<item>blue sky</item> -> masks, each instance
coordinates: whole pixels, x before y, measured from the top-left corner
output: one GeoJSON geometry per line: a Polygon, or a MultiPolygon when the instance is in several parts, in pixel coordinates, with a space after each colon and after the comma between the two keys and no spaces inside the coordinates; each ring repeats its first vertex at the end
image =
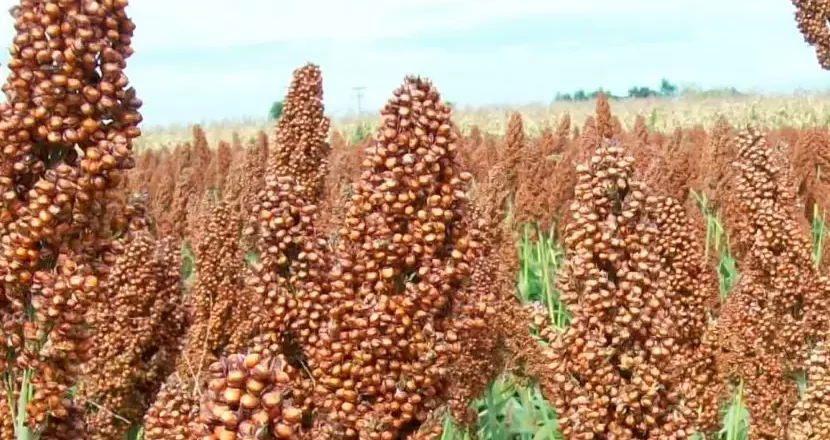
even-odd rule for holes
{"type": "MultiPolygon", "coordinates": [[[[378,109],[407,73],[420,74],[431,78],[449,101],[471,105],[549,102],[556,92],[601,87],[623,94],[632,84],[656,86],[663,76],[675,83],[783,92],[798,88],[825,89],[830,83],[830,74],[818,68],[813,51],[803,41],[793,21],[793,6],[786,0],[420,0],[415,2],[360,0],[132,0],[128,11],[138,26],[135,37],[136,54],[129,60],[127,73],[145,104],[143,111],[147,126],[246,117],[264,117],[271,102],[282,97],[294,68],[310,60],[323,68],[326,107],[334,117],[357,109],[353,86],[364,86],[364,108],[378,109]]],[[[11,42],[11,18],[0,13],[0,42],[11,42]]],[[[0,0],[0,5],[9,7],[17,1],[0,0]]]]}

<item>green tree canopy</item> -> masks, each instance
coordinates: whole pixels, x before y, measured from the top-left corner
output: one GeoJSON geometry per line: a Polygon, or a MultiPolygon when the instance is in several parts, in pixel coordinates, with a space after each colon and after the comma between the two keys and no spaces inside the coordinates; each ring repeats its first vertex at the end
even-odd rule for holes
{"type": "Polygon", "coordinates": [[[276,120],[280,118],[283,110],[284,102],[281,100],[274,102],[271,107],[269,111],[269,115],[270,119],[276,120]]]}

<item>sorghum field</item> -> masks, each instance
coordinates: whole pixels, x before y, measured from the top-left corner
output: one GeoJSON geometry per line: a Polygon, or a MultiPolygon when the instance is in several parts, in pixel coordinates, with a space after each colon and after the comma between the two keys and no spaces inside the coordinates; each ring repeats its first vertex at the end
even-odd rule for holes
{"type": "MultiPolygon", "coordinates": [[[[313,63],[296,68],[276,126],[224,138],[195,125],[185,139],[142,137],[139,93],[130,87],[125,73],[134,29],[125,0],[20,0],[0,115],[0,373],[0,440],[522,439],[626,440],[643,439],[830,439],[830,287],[826,216],[830,201],[830,114],[825,97],[805,97],[763,103],[628,103],[619,113],[601,93],[588,109],[456,115],[428,79],[407,75],[376,117],[333,125],[325,115],[322,71],[313,63]]],[[[796,22],[824,68],[830,55],[825,2],[801,0],[796,22]]]]}

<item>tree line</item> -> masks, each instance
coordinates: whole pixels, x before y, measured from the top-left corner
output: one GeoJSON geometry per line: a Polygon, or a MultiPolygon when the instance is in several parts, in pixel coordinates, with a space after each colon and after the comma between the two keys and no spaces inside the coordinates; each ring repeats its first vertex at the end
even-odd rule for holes
{"type": "Polygon", "coordinates": [[[605,93],[611,99],[636,98],[665,97],[670,97],[689,94],[700,95],[717,95],[724,96],[726,95],[735,96],[743,94],[735,88],[730,88],[706,90],[697,88],[681,89],[676,85],[666,79],[662,79],[658,88],[653,88],[646,86],[634,86],[629,88],[625,96],[616,95],[612,92],[606,91],[601,88],[594,91],[587,91],[582,88],[571,93],[557,93],[553,101],[587,101],[594,100],[599,93],[605,93]]]}

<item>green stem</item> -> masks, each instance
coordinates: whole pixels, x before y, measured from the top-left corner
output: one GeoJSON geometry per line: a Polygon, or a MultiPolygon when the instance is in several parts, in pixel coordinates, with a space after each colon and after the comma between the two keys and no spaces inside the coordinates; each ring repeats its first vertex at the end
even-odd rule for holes
{"type": "Polygon", "coordinates": [[[540,246],[537,248],[540,255],[540,264],[542,271],[542,279],[543,291],[550,321],[558,328],[561,328],[558,315],[558,307],[554,300],[550,276],[550,271],[552,270],[548,252],[548,245],[546,237],[540,237],[540,246]]]}
{"type": "Polygon", "coordinates": [[[33,372],[31,369],[26,369],[23,374],[19,398],[18,397],[14,429],[17,440],[36,440],[36,437],[27,425],[27,412],[26,408],[32,396],[32,388],[30,383],[33,372]]]}

